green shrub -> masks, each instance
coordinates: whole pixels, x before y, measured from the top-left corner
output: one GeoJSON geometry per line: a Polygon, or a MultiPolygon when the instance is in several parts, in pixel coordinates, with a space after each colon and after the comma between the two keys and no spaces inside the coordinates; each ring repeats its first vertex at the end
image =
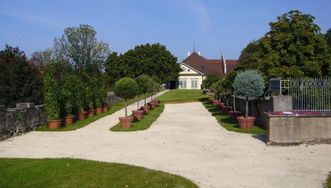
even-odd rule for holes
{"type": "Polygon", "coordinates": [[[246,98],[246,110],[245,117],[248,117],[248,98],[251,97],[258,97],[262,95],[264,90],[264,82],[261,75],[256,71],[254,70],[248,70],[238,74],[235,79],[233,85],[236,94],[238,95],[246,98]]]}
{"type": "MultiPolygon", "coordinates": [[[[138,95],[145,94],[149,91],[149,84],[148,86],[150,79],[150,77],[146,75],[143,75],[145,74],[139,76],[135,79],[137,84],[138,90],[138,95]]],[[[139,108],[139,101],[138,99],[137,107],[139,108]]],[[[146,97],[145,99],[145,106],[146,104],[146,97]]]]}
{"type": "Polygon", "coordinates": [[[127,117],[127,100],[129,99],[133,99],[138,93],[138,87],[136,82],[134,79],[127,77],[123,77],[125,78],[122,78],[118,81],[115,84],[113,90],[116,95],[124,99],[125,103],[125,117],[127,117]]]}
{"type": "Polygon", "coordinates": [[[210,89],[211,85],[221,79],[220,78],[218,75],[208,75],[206,79],[203,80],[202,85],[203,88],[207,88],[210,89]]]}
{"type": "Polygon", "coordinates": [[[44,96],[48,120],[56,120],[60,118],[60,110],[58,98],[55,86],[55,82],[54,77],[52,73],[46,73],[44,77],[44,96]]]}

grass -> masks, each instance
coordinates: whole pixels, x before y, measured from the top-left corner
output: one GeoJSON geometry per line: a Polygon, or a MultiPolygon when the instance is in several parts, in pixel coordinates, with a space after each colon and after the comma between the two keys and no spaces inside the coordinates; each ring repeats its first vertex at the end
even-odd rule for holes
{"type": "Polygon", "coordinates": [[[265,129],[257,125],[255,125],[250,129],[246,130],[244,129],[240,129],[240,128],[236,120],[231,118],[228,114],[223,111],[218,107],[212,104],[207,100],[202,100],[203,105],[204,105],[209,112],[211,112],[212,116],[214,116],[217,120],[220,125],[229,131],[252,134],[264,135],[266,133],[265,129]]]}
{"type": "Polygon", "coordinates": [[[12,188],[21,187],[94,187],[112,187],[116,188],[135,187],[147,188],[162,187],[173,187],[194,188],[199,187],[189,180],[185,178],[167,173],[129,165],[74,159],[10,159],[2,158],[0,161],[0,187],[12,188]]]}
{"type": "Polygon", "coordinates": [[[327,188],[331,188],[331,173],[330,171],[328,178],[327,183],[326,187],[327,185],[327,188]]]}
{"type": "Polygon", "coordinates": [[[203,94],[201,90],[197,90],[179,89],[173,89],[175,90],[171,90],[162,95],[158,97],[157,97],[161,102],[166,103],[176,103],[193,102],[198,102],[202,99],[207,97],[207,96],[203,94]]]}
{"type": "Polygon", "coordinates": [[[144,130],[148,129],[151,125],[160,115],[163,112],[164,108],[164,104],[160,103],[157,107],[150,111],[148,115],[144,115],[144,117],[142,120],[133,122],[131,128],[127,129],[123,129],[120,125],[120,123],[119,123],[111,128],[110,130],[113,131],[131,131],[144,130]]]}
{"type": "MultiPolygon", "coordinates": [[[[112,104],[110,109],[109,110],[109,111],[96,115],[92,117],[85,117],[87,118],[81,121],[77,121],[70,125],[66,126],[62,126],[58,129],[49,129],[47,125],[48,124],[45,124],[41,126],[36,129],[38,131],[70,131],[78,129],[84,127],[89,124],[99,119],[112,114],[121,109],[124,107],[124,101],[119,101],[119,102],[112,104]]],[[[145,98],[149,96],[150,95],[143,95],[145,96],[136,97],[135,99],[129,100],[129,104],[145,98]]]]}

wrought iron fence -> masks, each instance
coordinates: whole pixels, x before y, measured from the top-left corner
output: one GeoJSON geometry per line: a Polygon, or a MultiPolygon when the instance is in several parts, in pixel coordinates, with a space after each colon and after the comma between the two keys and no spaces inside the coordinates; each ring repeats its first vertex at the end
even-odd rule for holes
{"type": "Polygon", "coordinates": [[[288,82],[287,86],[284,88],[288,90],[288,95],[291,95],[293,98],[293,110],[300,110],[323,111],[331,111],[331,78],[324,78],[322,79],[312,78],[296,79],[293,78],[285,81],[288,82]]]}

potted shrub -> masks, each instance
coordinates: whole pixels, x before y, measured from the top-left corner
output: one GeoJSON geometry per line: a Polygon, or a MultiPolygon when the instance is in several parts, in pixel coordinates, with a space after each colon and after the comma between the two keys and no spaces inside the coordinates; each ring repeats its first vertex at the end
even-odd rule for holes
{"type": "Polygon", "coordinates": [[[224,87],[228,90],[228,95],[229,97],[232,93],[232,103],[233,109],[231,108],[233,110],[228,111],[228,114],[233,118],[237,119],[238,118],[236,117],[241,115],[241,112],[236,110],[236,103],[235,98],[236,100],[236,95],[235,91],[233,87],[233,83],[237,74],[235,71],[233,71],[226,75],[224,79],[223,86],[224,87]]]}
{"type": "MultiPolygon", "coordinates": [[[[48,121],[48,128],[52,129],[56,129],[60,127],[61,123],[60,116],[60,110],[58,97],[55,86],[55,81],[53,75],[50,73],[52,72],[46,72],[44,78],[44,98],[46,106],[47,115],[48,121]]],[[[50,69],[52,68],[50,67],[49,67],[50,69]]]]}
{"type": "Polygon", "coordinates": [[[248,70],[243,72],[242,72],[237,75],[234,81],[233,86],[236,92],[239,96],[245,97],[246,101],[245,116],[241,116],[237,117],[237,118],[240,128],[244,129],[248,129],[252,127],[253,126],[255,121],[255,117],[249,116],[248,115],[248,103],[249,97],[258,97],[262,95],[264,90],[264,82],[261,76],[257,71],[253,70],[248,70]]]}
{"type": "Polygon", "coordinates": [[[64,123],[65,125],[69,125],[73,123],[73,117],[74,119],[73,112],[73,100],[74,102],[73,95],[73,85],[75,81],[74,79],[75,79],[68,71],[64,76],[65,79],[63,80],[64,84],[63,84],[61,92],[62,98],[64,102],[64,107],[66,115],[64,123]]]}
{"type": "Polygon", "coordinates": [[[121,123],[122,128],[130,128],[133,118],[132,116],[128,116],[127,111],[127,101],[128,99],[132,99],[137,95],[138,91],[138,87],[136,82],[134,79],[127,77],[125,77],[116,82],[113,89],[115,94],[120,97],[124,99],[125,109],[125,117],[120,117],[119,119],[121,123]]]}
{"type": "Polygon", "coordinates": [[[89,117],[95,116],[94,115],[95,112],[94,107],[94,103],[91,101],[90,100],[88,107],[89,107],[88,116],[89,117]]]}
{"type": "MultiPolygon", "coordinates": [[[[139,75],[139,82],[142,82],[143,84],[141,93],[145,95],[150,92],[151,78],[149,76],[145,75],[141,75],[140,77],[139,75]]],[[[144,106],[141,107],[140,110],[143,110],[145,114],[148,114],[150,107],[151,106],[147,105],[146,96],[144,99],[144,106]]]]}
{"type": "Polygon", "coordinates": [[[70,100],[66,100],[65,105],[65,109],[67,116],[65,118],[65,125],[69,125],[73,123],[73,118],[74,116],[72,114],[72,110],[73,106],[70,100]]]}
{"type": "Polygon", "coordinates": [[[150,88],[150,92],[151,96],[150,97],[151,99],[149,103],[148,104],[152,110],[153,109],[155,108],[157,104],[155,103],[157,103],[154,99],[153,97],[157,92],[159,89],[159,84],[153,80],[151,78],[150,84],[151,84],[149,88],[150,88]]]}
{"type": "Polygon", "coordinates": [[[102,113],[103,110],[102,99],[98,98],[97,100],[96,98],[96,114],[98,114],[102,113]]]}
{"type": "Polygon", "coordinates": [[[219,106],[220,104],[219,97],[220,99],[220,87],[219,89],[220,83],[223,81],[219,80],[215,82],[210,86],[210,90],[214,93],[214,97],[215,98],[211,99],[211,103],[216,106],[219,106]]]}
{"type": "MultiPolygon", "coordinates": [[[[137,95],[139,96],[143,94],[146,94],[148,90],[148,86],[147,85],[149,78],[147,75],[139,75],[135,80],[137,84],[138,90],[137,95]]],[[[137,120],[141,120],[143,117],[144,110],[142,109],[140,109],[140,101],[138,98],[137,103],[137,110],[132,111],[132,112],[134,116],[137,120]]]]}

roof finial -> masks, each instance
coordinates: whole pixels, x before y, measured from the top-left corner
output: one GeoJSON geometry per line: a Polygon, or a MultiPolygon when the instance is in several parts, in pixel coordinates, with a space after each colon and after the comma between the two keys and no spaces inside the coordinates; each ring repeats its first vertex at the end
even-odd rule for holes
{"type": "Polygon", "coordinates": [[[193,41],[193,52],[196,52],[195,47],[195,41],[193,41]]]}

